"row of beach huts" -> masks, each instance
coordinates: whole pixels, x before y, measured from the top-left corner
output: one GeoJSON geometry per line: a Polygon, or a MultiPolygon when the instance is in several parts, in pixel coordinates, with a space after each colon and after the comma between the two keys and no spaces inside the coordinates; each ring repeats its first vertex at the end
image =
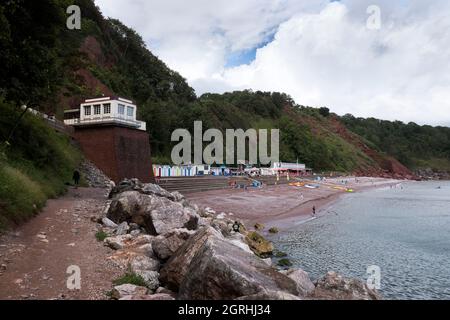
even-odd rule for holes
{"type": "Polygon", "coordinates": [[[298,175],[306,175],[311,173],[311,169],[306,168],[304,164],[277,162],[272,165],[272,167],[266,168],[260,168],[248,165],[249,164],[242,163],[237,167],[220,166],[200,165],[182,165],[178,166],[168,165],[153,165],[153,173],[155,177],[179,177],[212,176],[237,176],[241,175],[258,176],[271,176],[287,174],[298,175]]]}

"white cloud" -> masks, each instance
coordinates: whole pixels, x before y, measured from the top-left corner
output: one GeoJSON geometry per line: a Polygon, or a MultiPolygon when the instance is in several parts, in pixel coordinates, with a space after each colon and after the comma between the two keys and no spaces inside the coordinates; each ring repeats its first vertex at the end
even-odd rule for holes
{"type": "Polygon", "coordinates": [[[359,116],[374,116],[378,118],[436,124],[450,124],[450,32],[450,2],[442,0],[425,3],[419,0],[403,1],[377,0],[381,9],[382,27],[377,31],[366,29],[367,14],[366,9],[373,1],[349,0],[340,2],[283,0],[273,1],[250,0],[246,1],[180,1],[127,1],[96,0],[106,15],[119,18],[142,34],[151,49],[173,68],[185,76],[199,94],[209,91],[220,92],[236,89],[275,90],[289,93],[299,104],[328,107],[339,114],[352,113],[359,116]],[[274,32],[273,40],[265,46],[257,50],[256,59],[249,64],[226,69],[227,56],[232,52],[256,47],[274,32]]]}

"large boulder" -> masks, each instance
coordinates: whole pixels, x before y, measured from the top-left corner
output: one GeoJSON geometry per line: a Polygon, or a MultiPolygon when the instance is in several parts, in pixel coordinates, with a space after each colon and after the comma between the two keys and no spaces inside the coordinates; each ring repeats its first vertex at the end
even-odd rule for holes
{"type": "Polygon", "coordinates": [[[153,292],[159,288],[160,286],[159,278],[159,274],[157,271],[141,269],[137,269],[139,270],[133,270],[134,273],[142,277],[147,287],[148,288],[153,292]]]}
{"type": "Polygon", "coordinates": [[[125,221],[129,223],[135,223],[145,228],[147,232],[153,235],[165,234],[173,229],[184,228],[191,230],[197,229],[199,217],[195,211],[189,207],[184,207],[181,203],[175,202],[163,197],[152,195],[143,194],[137,191],[126,191],[117,195],[112,202],[108,212],[107,217],[114,222],[119,224],[125,221]]]}
{"type": "Polygon", "coordinates": [[[161,260],[166,260],[170,258],[195,232],[191,230],[183,229],[175,229],[165,234],[155,237],[152,243],[153,250],[156,256],[161,260]]]}
{"type": "Polygon", "coordinates": [[[381,300],[382,298],[380,294],[375,290],[368,288],[367,284],[359,280],[346,278],[334,272],[328,272],[323,278],[318,281],[314,292],[312,298],[318,299],[335,300],[381,300]]]}
{"type": "Polygon", "coordinates": [[[299,290],[300,295],[305,297],[313,293],[315,289],[315,286],[310,279],[308,273],[303,270],[299,269],[290,269],[288,270],[281,273],[283,273],[293,280],[294,280],[297,286],[298,292],[299,290]]]}
{"type": "Polygon", "coordinates": [[[261,235],[257,232],[255,231],[251,231],[253,232],[248,232],[246,237],[245,239],[251,250],[258,256],[262,258],[266,258],[271,256],[273,254],[274,248],[272,243],[267,240],[261,235]]]}
{"type": "Polygon", "coordinates": [[[171,291],[178,291],[182,281],[188,271],[189,266],[192,260],[201,248],[203,244],[209,237],[216,236],[220,236],[220,233],[214,229],[206,226],[205,228],[201,229],[186,242],[177,252],[177,254],[173,255],[161,270],[161,280],[171,291]]]}
{"type": "Polygon", "coordinates": [[[253,295],[250,295],[237,298],[236,300],[246,300],[250,301],[269,300],[303,300],[299,297],[282,291],[273,291],[269,290],[267,291],[265,290],[253,295]]]}
{"type": "Polygon", "coordinates": [[[140,193],[150,195],[154,195],[158,197],[163,197],[173,201],[181,201],[185,199],[181,194],[177,193],[171,193],[166,190],[155,184],[150,183],[146,184],[141,183],[138,179],[125,179],[112,189],[109,195],[110,198],[114,198],[118,194],[129,191],[136,191],[140,193]]]}
{"type": "Polygon", "coordinates": [[[220,299],[234,299],[245,296],[250,296],[267,291],[279,291],[294,295],[298,295],[297,287],[294,281],[270,267],[253,254],[247,252],[229,242],[217,231],[210,227],[200,231],[186,242],[168,262],[161,272],[161,280],[171,288],[179,289],[179,298],[191,300],[220,299]]]}

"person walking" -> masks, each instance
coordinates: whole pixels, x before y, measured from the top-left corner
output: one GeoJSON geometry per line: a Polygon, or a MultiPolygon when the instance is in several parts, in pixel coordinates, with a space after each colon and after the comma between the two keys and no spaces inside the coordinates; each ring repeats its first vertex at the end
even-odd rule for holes
{"type": "Polygon", "coordinates": [[[77,189],[80,181],[80,176],[81,176],[79,171],[77,170],[76,169],[73,173],[73,179],[75,188],[77,189]]]}
{"type": "Polygon", "coordinates": [[[316,208],[314,205],[312,211],[312,216],[315,217],[316,215],[316,208]]]}

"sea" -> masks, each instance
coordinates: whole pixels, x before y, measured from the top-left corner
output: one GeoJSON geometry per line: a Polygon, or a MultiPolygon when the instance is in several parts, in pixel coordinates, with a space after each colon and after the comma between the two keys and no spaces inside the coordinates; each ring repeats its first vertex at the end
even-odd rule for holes
{"type": "Polygon", "coordinates": [[[397,300],[450,299],[450,180],[437,182],[411,182],[403,183],[393,188],[389,187],[357,193],[343,195],[340,200],[328,208],[322,208],[317,219],[296,224],[279,234],[271,238],[277,249],[287,253],[293,265],[306,271],[314,281],[330,271],[336,271],[342,275],[376,283],[383,298],[397,300]]]}

